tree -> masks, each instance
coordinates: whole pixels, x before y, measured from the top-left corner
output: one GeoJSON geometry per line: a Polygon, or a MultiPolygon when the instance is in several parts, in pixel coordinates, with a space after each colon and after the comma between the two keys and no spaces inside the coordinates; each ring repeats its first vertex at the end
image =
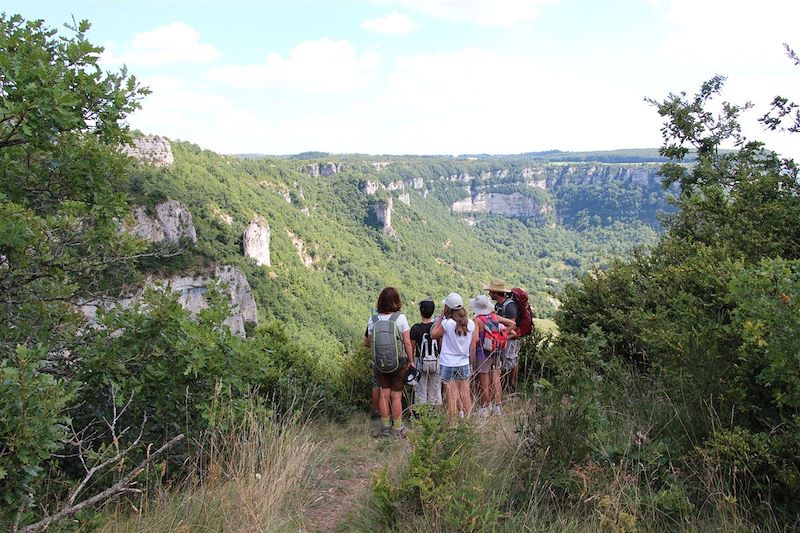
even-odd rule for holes
{"type": "Polygon", "coordinates": [[[14,509],[31,493],[42,466],[65,435],[65,408],[71,388],[66,378],[72,369],[69,358],[84,324],[76,310],[83,299],[101,291],[108,292],[133,273],[133,257],[142,251],[143,242],[120,232],[120,221],[129,213],[125,196],[118,191],[128,176],[129,158],[116,152],[120,144],[129,141],[126,119],[148,92],[126,73],[103,73],[97,62],[102,49],[87,42],[85,35],[90,26],[86,21],[67,26],[70,36],[60,36],[41,21],[25,21],[21,16],[0,14],[0,369],[3,410],[0,419],[0,492],[4,509],[14,509]]]}

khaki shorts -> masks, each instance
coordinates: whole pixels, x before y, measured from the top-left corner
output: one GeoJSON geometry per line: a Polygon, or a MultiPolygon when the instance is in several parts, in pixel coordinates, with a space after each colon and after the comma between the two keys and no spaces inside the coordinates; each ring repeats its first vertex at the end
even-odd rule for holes
{"type": "Polygon", "coordinates": [[[501,357],[501,366],[502,370],[510,370],[518,366],[518,357],[521,346],[520,339],[513,339],[508,341],[505,349],[501,357]]]}

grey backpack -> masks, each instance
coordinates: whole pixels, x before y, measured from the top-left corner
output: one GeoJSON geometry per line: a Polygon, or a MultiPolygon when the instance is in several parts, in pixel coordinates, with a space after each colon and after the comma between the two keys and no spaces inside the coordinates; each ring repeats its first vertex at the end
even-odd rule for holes
{"type": "Polygon", "coordinates": [[[401,312],[395,312],[386,320],[379,320],[378,315],[374,315],[372,319],[373,325],[372,340],[371,344],[374,364],[379,371],[385,373],[391,373],[396,371],[401,367],[400,360],[400,354],[403,353],[403,344],[401,335],[397,326],[396,321],[401,312]]]}

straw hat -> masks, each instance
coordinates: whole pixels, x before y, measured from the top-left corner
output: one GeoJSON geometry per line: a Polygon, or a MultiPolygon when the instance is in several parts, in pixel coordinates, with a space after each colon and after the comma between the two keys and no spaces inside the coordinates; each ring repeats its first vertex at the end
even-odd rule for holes
{"type": "Polygon", "coordinates": [[[513,290],[511,287],[507,286],[504,280],[498,278],[494,278],[489,285],[484,286],[484,289],[491,292],[504,293],[509,293],[513,290]]]}

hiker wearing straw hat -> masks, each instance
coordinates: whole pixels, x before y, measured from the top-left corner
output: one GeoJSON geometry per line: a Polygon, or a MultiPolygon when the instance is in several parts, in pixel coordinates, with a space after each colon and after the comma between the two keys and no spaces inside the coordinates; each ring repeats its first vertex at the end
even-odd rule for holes
{"type": "MultiPolygon", "coordinates": [[[[495,307],[496,313],[505,318],[512,320],[516,322],[519,311],[515,302],[512,297],[512,287],[506,285],[505,280],[496,278],[483,288],[489,292],[490,298],[496,302],[495,307]]],[[[518,372],[518,357],[520,349],[520,342],[516,335],[516,332],[510,332],[507,344],[501,355],[501,368],[503,376],[507,376],[509,389],[516,390],[518,372]]]]}

